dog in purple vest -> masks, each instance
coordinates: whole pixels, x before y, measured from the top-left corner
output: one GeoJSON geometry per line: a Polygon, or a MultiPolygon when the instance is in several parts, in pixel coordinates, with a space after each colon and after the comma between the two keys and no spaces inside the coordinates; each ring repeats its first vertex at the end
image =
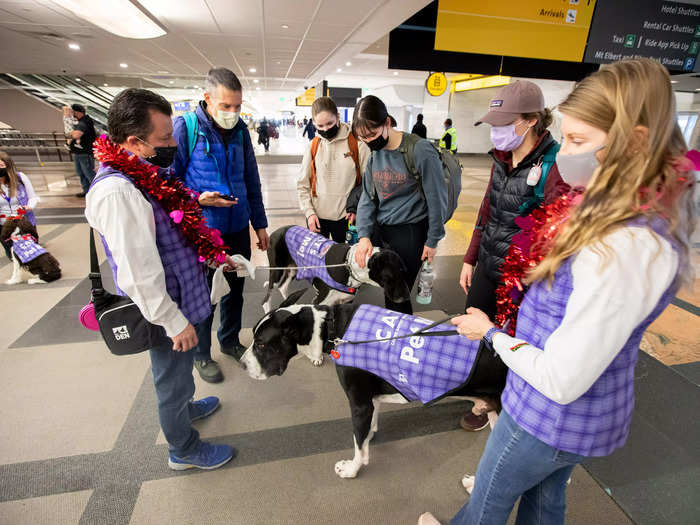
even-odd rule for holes
{"type": "Polygon", "coordinates": [[[278,229],[271,234],[268,255],[270,266],[288,269],[282,270],[271,270],[267,285],[267,293],[263,301],[264,312],[269,312],[271,308],[270,296],[273,288],[278,288],[283,297],[286,297],[288,286],[294,278],[306,280],[313,284],[318,292],[313,304],[332,305],[352,301],[356,289],[364,283],[383,288],[385,297],[396,303],[410,301],[410,293],[404,277],[404,266],[398,254],[390,250],[375,248],[367,262],[366,268],[359,268],[355,262],[354,253],[355,246],[340,244],[300,226],[287,226],[278,229]],[[303,266],[322,266],[324,265],[345,265],[328,268],[299,268],[303,266]]]}
{"type": "Polygon", "coordinates": [[[11,253],[14,267],[12,277],[5,283],[10,285],[22,283],[22,270],[29,272],[34,277],[28,278],[27,284],[47,283],[60,279],[61,271],[58,261],[37,242],[38,233],[33,223],[26,216],[8,217],[0,230],[0,239],[3,243],[12,242],[11,253]]]}
{"type": "MultiPolygon", "coordinates": [[[[348,397],[353,427],[355,453],[353,459],[336,462],[335,471],[342,478],[354,478],[362,466],[368,464],[370,441],[378,429],[377,419],[379,406],[382,402],[399,403],[418,401],[429,404],[450,395],[470,399],[498,395],[505,385],[506,374],[498,356],[484,344],[456,335],[397,337],[412,334],[427,327],[431,321],[370,305],[351,304],[323,305],[301,305],[293,304],[304,294],[302,290],[290,295],[279,308],[266,314],[255,326],[253,343],[242,356],[240,363],[252,378],[262,380],[285,373],[290,359],[300,354],[314,361],[328,353],[334,358],[340,383],[348,397]],[[391,340],[352,345],[346,341],[368,341],[375,339],[391,340]]],[[[454,330],[453,326],[442,324],[426,331],[454,330]]]]}

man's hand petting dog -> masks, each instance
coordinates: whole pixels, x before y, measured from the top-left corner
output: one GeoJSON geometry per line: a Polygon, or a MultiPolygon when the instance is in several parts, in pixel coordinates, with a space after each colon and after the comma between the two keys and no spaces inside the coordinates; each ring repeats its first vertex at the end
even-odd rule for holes
{"type": "Polygon", "coordinates": [[[205,191],[200,194],[198,201],[201,206],[224,207],[230,207],[234,205],[238,204],[238,199],[230,200],[222,198],[220,192],[215,191],[213,192],[209,191],[205,191]]]}
{"type": "Polygon", "coordinates": [[[429,263],[432,263],[436,253],[436,248],[431,248],[425,245],[422,253],[421,260],[425,260],[427,259],[429,263]]]}
{"type": "Polygon", "coordinates": [[[367,263],[367,259],[372,252],[373,248],[372,244],[369,238],[365,237],[359,239],[357,247],[355,251],[355,261],[360,268],[365,268],[367,263]]]}
{"type": "Polygon", "coordinates": [[[173,344],[173,351],[180,352],[186,352],[192,349],[198,344],[198,340],[194,326],[190,323],[188,323],[185,329],[179,334],[172,338],[173,344]]]}
{"type": "Polygon", "coordinates": [[[459,334],[464,336],[471,340],[477,340],[483,338],[491,327],[495,326],[484,312],[476,308],[469,307],[466,314],[452,319],[451,323],[456,326],[459,334]]]}

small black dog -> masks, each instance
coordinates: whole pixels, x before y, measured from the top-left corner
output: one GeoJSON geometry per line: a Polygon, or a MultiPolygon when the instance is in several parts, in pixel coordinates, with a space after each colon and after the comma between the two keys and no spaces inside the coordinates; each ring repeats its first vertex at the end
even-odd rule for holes
{"type": "Polygon", "coordinates": [[[264,312],[269,312],[271,308],[271,290],[276,287],[285,298],[291,282],[295,277],[311,281],[318,293],[313,304],[333,305],[352,301],[355,289],[365,283],[383,288],[385,297],[396,304],[410,301],[410,291],[406,282],[404,265],[399,255],[390,250],[375,248],[368,259],[366,268],[360,268],[355,262],[354,253],[356,246],[336,243],[298,226],[287,226],[278,229],[271,234],[268,255],[270,266],[288,268],[284,270],[271,270],[267,284],[267,293],[263,300],[264,312]],[[324,272],[308,272],[297,270],[298,252],[304,250],[313,251],[315,247],[323,245],[325,252],[312,254],[311,257],[326,265],[344,265],[329,268],[324,272]],[[300,239],[299,245],[290,249],[295,250],[295,254],[290,253],[287,234],[294,227],[295,239],[300,239]]]}
{"type": "Polygon", "coordinates": [[[28,284],[48,283],[60,279],[61,271],[58,261],[37,243],[38,233],[34,225],[26,217],[13,217],[7,218],[0,232],[0,240],[4,244],[12,243],[11,253],[14,266],[12,277],[5,283],[10,285],[22,283],[22,270],[26,270],[35,277],[28,279],[28,284]]]}

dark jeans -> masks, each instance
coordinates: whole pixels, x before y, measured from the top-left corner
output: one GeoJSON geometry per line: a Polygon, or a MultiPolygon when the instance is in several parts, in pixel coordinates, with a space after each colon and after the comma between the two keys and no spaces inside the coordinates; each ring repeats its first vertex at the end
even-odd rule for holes
{"type": "Polygon", "coordinates": [[[321,230],[321,235],[331,238],[337,243],[346,243],[347,219],[333,220],[319,219],[321,230]]]}
{"type": "Polygon", "coordinates": [[[516,501],[520,497],[515,525],[564,525],[566,503],[566,484],[574,467],[585,459],[583,456],[551,447],[530,434],[521,427],[503,410],[489,438],[484,452],[479,462],[473,490],[469,500],[451,521],[451,525],[500,525],[505,524],[516,501]]]}
{"type": "Polygon", "coordinates": [[[482,270],[484,266],[477,263],[472,278],[472,284],[468,291],[467,299],[465,308],[473,307],[482,310],[493,321],[497,311],[497,304],[495,292],[500,283],[492,281],[482,270]]]}
{"type": "Polygon", "coordinates": [[[149,351],[155,388],[157,396],[159,421],[171,453],[178,457],[183,457],[191,454],[196,451],[200,444],[199,433],[191,426],[190,407],[190,402],[194,395],[195,387],[192,371],[194,354],[192,350],[185,352],[176,352],[172,350],[172,340],[149,351]]]}
{"type": "MultiPolygon", "coordinates": [[[[396,252],[404,263],[406,280],[409,289],[411,291],[422,264],[421,257],[427,239],[428,225],[428,218],[417,223],[398,225],[377,225],[375,238],[373,244],[387,247],[396,252]]],[[[412,314],[412,305],[410,301],[403,303],[394,303],[385,297],[385,307],[398,312],[412,314]]]]}
{"type": "Polygon", "coordinates": [[[74,163],[76,172],[79,177],[84,192],[87,193],[90,187],[90,185],[95,176],[94,165],[94,157],[90,154],[74,154],[74,163]]]}
{"type": "MultiPolygon", "coordinates": [[[[242,324],[243,293],[245,278],[236,276],[236,272],[226,272],[224,275],[231,289],[230,293],[222,298],[219,305],[221,322],[218,332],[218,339],[222,348],[231,348],[240,343],[239,334],[242,324]]],[[[209,317],[197,325],[197,335],[199,342],[194,351],[194,359],[199,361],[211,359],[211,331],[214,317],[215,307],[212,307],[212,312],[209,317]]],[[[238,232],[222,235],[223,242],[229,247],[228,254],[240,254],[249,260],[251,256],[251,244],[249,227],[238,232]]],[[[211,286],[214,270],[210,269],[208,275],[209,286],[211,286]]]]}

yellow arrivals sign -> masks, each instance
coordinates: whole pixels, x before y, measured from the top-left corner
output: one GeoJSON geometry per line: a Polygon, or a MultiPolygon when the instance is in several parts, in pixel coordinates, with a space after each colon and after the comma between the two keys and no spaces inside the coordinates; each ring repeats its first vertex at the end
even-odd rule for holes
{"type": "Polygon", "coordinates": [[[448,85],[448,81],[445,75],[441,73],[436,72],[429,75],[429,76],[426,82],[426,89],[429,94],[433,96],[439,96],[443,94],[446,90],[448,85]]]}
{"type": "Polygon", "coordinates": [[[596,0],[439,0],[435,45],[435,50],[567,61],[582,61],[596,0]]]}
{"type": "Polygon", "coordinates": [[[509,76],[494,75],[492,76],[483,76],[478,78],[474,78],[454,81],[454,91],[457,92],[501,86],[509,84],[511,77],[509,76]]]}
{"type": "Polygon", "coordinates": [[[315,98],[315,86],[307,89],[301,96],[296,96],[296,106],[311,106],[315,98]]]}

